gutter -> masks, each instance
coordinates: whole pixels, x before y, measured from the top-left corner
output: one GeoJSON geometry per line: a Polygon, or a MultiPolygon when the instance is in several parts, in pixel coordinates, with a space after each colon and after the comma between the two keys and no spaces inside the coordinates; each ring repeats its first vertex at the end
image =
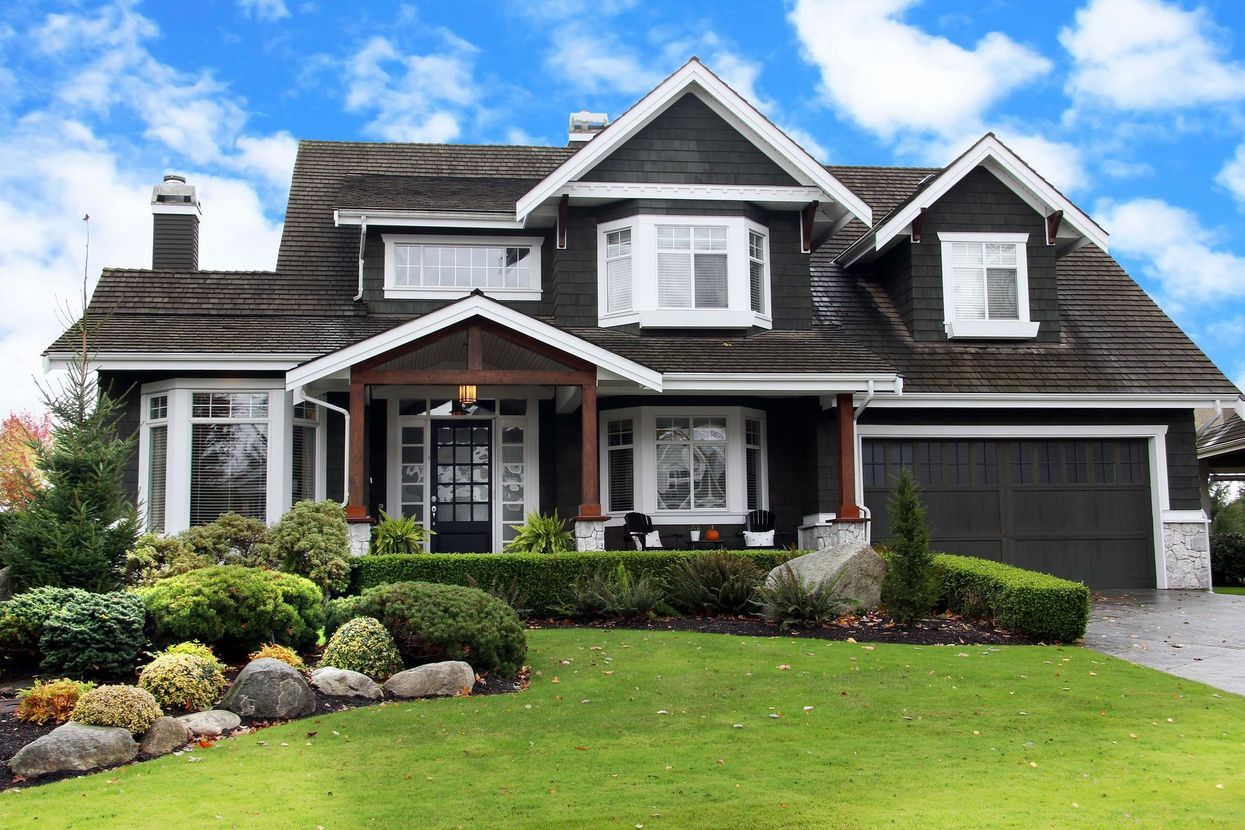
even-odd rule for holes
{"type": "Polygon", "coordinates": [[[307,394],[304,387],[298,387],[294,392],[294,403],[306,401],[339,413],[343,416],[345,422],[344,437],[343,498],[341,505],[345,507],[349,499],[350,437],[350,414],[348,410],[330,403],[324,400],[315,398],[307,394]]]}
{"type": "Polygon", "coordinates": [[[1195,434],[1195,441],[1201,438],[1220,422],[1224,414],[1222,402],[1216,398],[1214,407],[1215,411],[1215,415],[1198,429],[1195,434]]]}
{"type": "Polygon", "coordinates": [[[364,256],[367,233],[367,216],[361,216],[360,221],[360,235],[358,259],[358,293],[352,298],[356,302],[363,298],[364,290],[364,256]]]}

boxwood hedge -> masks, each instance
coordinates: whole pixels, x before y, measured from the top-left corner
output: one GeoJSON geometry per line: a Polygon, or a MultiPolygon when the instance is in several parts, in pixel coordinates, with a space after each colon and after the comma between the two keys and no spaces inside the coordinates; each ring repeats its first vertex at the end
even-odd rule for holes
{"type": "Polygon", "coordinates": [[[968,616],[987,617],[1000,627],[1047,641],[1073,641],[1083,637],[1088,623],[1090,598],[1088,588],[1083,584],[989,560],[949,554],[936,554],[934,562],[941,586],[941,602],[948,610],[968,616]]]}
{"type": "MultiPolygon", "coordinates": [[[[493,585],[523,594],[525,606],[535,615],[549,614],[559,605],[571,583],[582,573],[604,569],[615,570],[621,563],[633,576],[648,575],[666,582],[673,562],[702,552],[688,551],[608,551],[604,552],[570,552],[551,554],[410,554],[370,555],[357,558],[352,562],[351,593],[357,593],[378,585],[396,582],[417,581],[462,585],[473,584],[485,589],[493,585]]],[[[763,574],[795,554],[784,550],[747,550],[728,553],[752,559],[763,574]]]]}

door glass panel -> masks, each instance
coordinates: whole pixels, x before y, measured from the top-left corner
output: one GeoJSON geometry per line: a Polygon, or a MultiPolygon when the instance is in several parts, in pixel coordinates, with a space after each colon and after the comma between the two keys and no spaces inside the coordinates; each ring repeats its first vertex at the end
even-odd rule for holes
{"type": "Polygon", "coordinates": [[[524,516],[526,473],[524,453],[525,428],[518,426],[507,426],[501,428],[502,462],[500,492],[503,540],[508,541],[515,536],[517,525],[522,523],[524,516]]]}
{"type": "Polygon", "coordinates": [[[424,509],[425,495],[425,461],[424,426],[401,427],[399,436],[401,461],[399,469],[401,515],[412,518],[421,523],[425,523],[424,509]]]}

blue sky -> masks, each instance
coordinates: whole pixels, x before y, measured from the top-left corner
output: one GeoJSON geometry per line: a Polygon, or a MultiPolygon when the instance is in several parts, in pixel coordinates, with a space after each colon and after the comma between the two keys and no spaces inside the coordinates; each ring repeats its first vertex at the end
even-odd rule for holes
{"type": "Polygon", "coordinates": [[[150,261],[149,187],[170,169],[192,177],[204,204],[200,264],[206,268],[272,268],[297,138],[564,144],[567,113],[584,108],[617,115],[694,53],[815,154],[831,164],[945,164],[987,130],[993,130],[1111,231],[1111,252],[1239,386],[1245,380],[1245,5],[1238,0],[1092,0],[940,2],[917,0],[645,3],[638,0],[532,0],[520,3],[346,3],[291,0],[69,3],[8,1],[0,11],[0,345],[0,412],[36,404],[40,352],[54,336],[83,276],[84,213],[91,214],[90,283],[103,265],[147,267],[150,261]]]}

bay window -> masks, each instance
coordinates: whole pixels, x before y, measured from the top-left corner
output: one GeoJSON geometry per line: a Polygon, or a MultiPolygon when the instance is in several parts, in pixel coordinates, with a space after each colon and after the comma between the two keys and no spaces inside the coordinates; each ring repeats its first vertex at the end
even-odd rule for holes
{"type": "Polygon", "coordinates": [[[267,515],[268,422],[268,394],[264,392],[195,392],[192,399],[190,524],[197,525],[209,523],[227,511],[262,519],[267,515]]]}
{"type": "Polygon", "coordinates": [[[1028,234],[941,233],[945,324],[948,337],[1007,338],[1028,338],[1036,336],[1039,324],[1029,320],[1029,305],[1026,246],[1028,234]]]}
{"type": "Polygon", "coordinates": [[[770,327],[769,301],[768,229],[742,217],[712,217],[639,215],[598,225],[599,317],[602,327],[635,323],[650,328],[727,328],[770,327]]]}
{"type": "Polygon", "coordinates": [[[601,416],[601,444],[603,448],[602,493],[607,512],[616,517],[633,510],[650,514],[655,522],[706,521],[742,521],[747,510],[763,508],[767,503],[765,478],[764,413],[738,407],[641,407],[603,412],[601,416]]]}

